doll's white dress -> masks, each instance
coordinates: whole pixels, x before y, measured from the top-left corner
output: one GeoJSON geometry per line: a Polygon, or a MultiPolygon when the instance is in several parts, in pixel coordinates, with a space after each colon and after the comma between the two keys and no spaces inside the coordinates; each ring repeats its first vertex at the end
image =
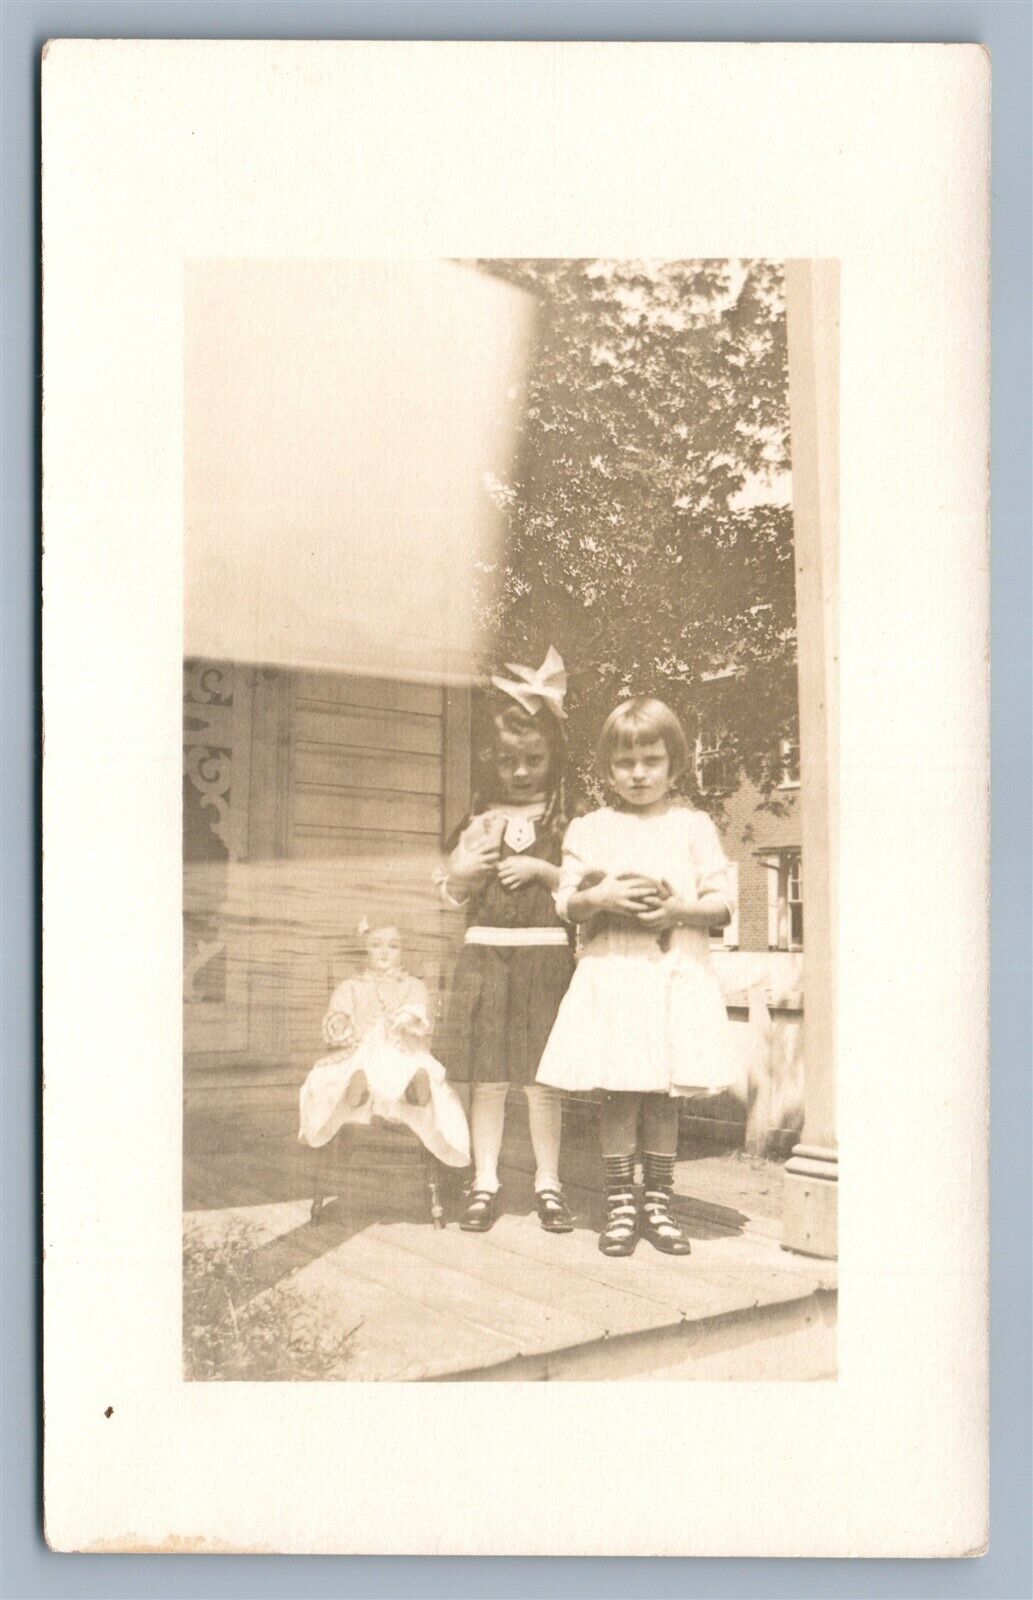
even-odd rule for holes
{"type": "Polygon", "coordinates": [[[316,1149],[329,1142],[346,1123],[369,1124],[375,1117],[408,1126],[434,1156],[447,1165],[461,1167],[470,1163],[469,1131],[463,1106],[453,1088],[445,1080],[445,1070],[425,1046],[431,1030],[426,989],[421,981],[403,972],[382,975],[366,974],[345,981],[333,992],[323,1024],[324,1040],[340,1047],[316,1063],[300,1088],[300,1140],[316,1149]],[[426,1073],[431,1097],[424,1107],[406,1100],[406,1091],[420,1068],[426,1073]],[[369,1091],[358,1107],[347,1104],[347,1090],[360,1069],[366,1076],[369,1091]]]}
{"type": "MultiPolygon", "coordinates": [[[[717,1092],[729,1086],[735,1078],[735,1058],[722,991],[711,962],[709,932],[680,926],[669,930],[666,939],[625,919],[602,917],[583,925],[581,954],[540,1062],[536,1081],[567,1091],[642,1091],[686,1095],[717,1092]]],[[[557,909],[565,918],[570,897],[590,873],[635,874],[666,880],[677,894],[693,899],[706,894],[717,894],[733,914],[735,897],[732,875],[714,824],[707,814],[674,804],[666,812],[651,816],[607,807],[571,822],[564,840],[557,909]]]]}

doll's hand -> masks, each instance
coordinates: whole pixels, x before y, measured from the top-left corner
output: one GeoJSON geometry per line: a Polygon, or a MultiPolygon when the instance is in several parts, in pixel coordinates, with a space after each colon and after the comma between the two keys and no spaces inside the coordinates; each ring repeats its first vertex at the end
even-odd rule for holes
{"type": "Polygon", "coordinates": [[[512,855],[499,862],[496,870],[499,881],[508,891],[541,878],[548,864],[537,858],[525,855],[512,855]]]}
{"type": "Polygon", "coordinates": [[[355,1041],[356,1037],[353,1022],[346,1012],[331,1012],[325,1017],[322,1027],[323,1040],[327,1045],[338,1049],[349,1048],[355,1041]]]}
{"type": "Polygon", "coordinates": [[[430,1024],[422,1008],[414,1006],[407,1006],[399,1009],[390,1020],[389,1030],[394,1034],[412,1037],[421,1037],[430,1032],[430,1024]]]}

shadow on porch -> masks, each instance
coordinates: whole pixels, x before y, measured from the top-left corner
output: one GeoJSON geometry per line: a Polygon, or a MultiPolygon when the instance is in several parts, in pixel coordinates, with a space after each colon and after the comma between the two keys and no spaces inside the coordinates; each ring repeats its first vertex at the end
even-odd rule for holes
{"type": "MultiPolygon", "coordinates": [[[[231,1154],[210,1122],[206,1138],[188,1139],[184,1177],[187,1233],[214,1248],[235,1235],[248,1240],[244,1281],[253,1304],[289,1293],[293,1334],[301,1321],[317,1336],[348,1329],[347,1354],[318,1375],[340,1381],[440,1381],[642,1379],[808,1380],[835,1376],[835,1267],[780,1249],[781,1168],[730,1154],[679,1160],[676,1206],[694,1247],[689,1259],[664,1258],[642,1242],[631,1259],[607,1260],[596,1248],[602,1201],[590,1140],[569,1138],[563,1176],[577,1225],[572,1235],[548,1236],[537,1224],[524,1119],[514,1104],[503,1163],[504,1213],[488,1236],[465,1235],[455,1223],[460,1195],[447,1196],[449,1224],[442,1232],[431,1227],[416,1167],[394,1193],[374,1196],[361,1185],[329,1203],[318,1226],[309,1221],[309,1155],[293,1142],[293,1125],[274,1118],[250,1149],[231,1154]]],[[[267,1378],[294,1377],[272,1365],[267,1378]]]]}

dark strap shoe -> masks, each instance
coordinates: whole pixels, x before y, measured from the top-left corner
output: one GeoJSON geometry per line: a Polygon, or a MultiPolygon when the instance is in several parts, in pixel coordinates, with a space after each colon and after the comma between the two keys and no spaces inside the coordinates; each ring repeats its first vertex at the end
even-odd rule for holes
{"type": "Polygon", "coordinates": [[[465,1209],[459,1223],[460,1228],[465,1231],[485,1233],[491,1229],[497,1219],[498,1213],[498,1191],[475,1190],[471,1192],[465,1209]]]}
{"type": "Polygon", "coordinates": [[[630,1256],[636,1247],[638,1236],[638,1216],[633,1189],[629,1187],[608,1191],[606,1199],[607,1211],[606,1225],[598,1240],[598,1248],[604,1255],[616,1257],[630,1256]]]}
{"type": "Polygon", "coordinates": [[[560,1190],[551,1188],[536,1191],[536,1199],[538,1215],[541,1226],[544,1230],[553,1233],[568,1233],[574,1230],[574,1220],[560,1190]]]}
{"type": "Polygon", "coordinates": [[[691,1245],[674,1219],[670,1210],[671,1196],[668,1190],[657,1189],[645,1189],[643,1198],[641,1229],[643,1235],[654,1248],[663,1253],[675,1256],[688,1256],[691,1252],[691,1245]]]}

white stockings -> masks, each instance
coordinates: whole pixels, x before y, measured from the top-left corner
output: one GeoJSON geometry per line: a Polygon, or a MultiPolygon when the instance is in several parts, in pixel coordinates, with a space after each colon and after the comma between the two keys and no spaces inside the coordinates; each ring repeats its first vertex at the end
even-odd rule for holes
{"type": "MultiPolygon", "coordinates": [[[[473,1182],[474,1190],[495,1193],[499,1187],[498,1168],[504,1129],[508,1083],[478,1083],[472,1086],[471,1105],[471,1138],[475,1170],[473,1182]]],[[[562,1112],[560,1092],[544,1085],[533,1084],[525,1086],[530,1136],[536,1164],[535,1191],[560,1188],[558,1169],[562,1112]]]]}

